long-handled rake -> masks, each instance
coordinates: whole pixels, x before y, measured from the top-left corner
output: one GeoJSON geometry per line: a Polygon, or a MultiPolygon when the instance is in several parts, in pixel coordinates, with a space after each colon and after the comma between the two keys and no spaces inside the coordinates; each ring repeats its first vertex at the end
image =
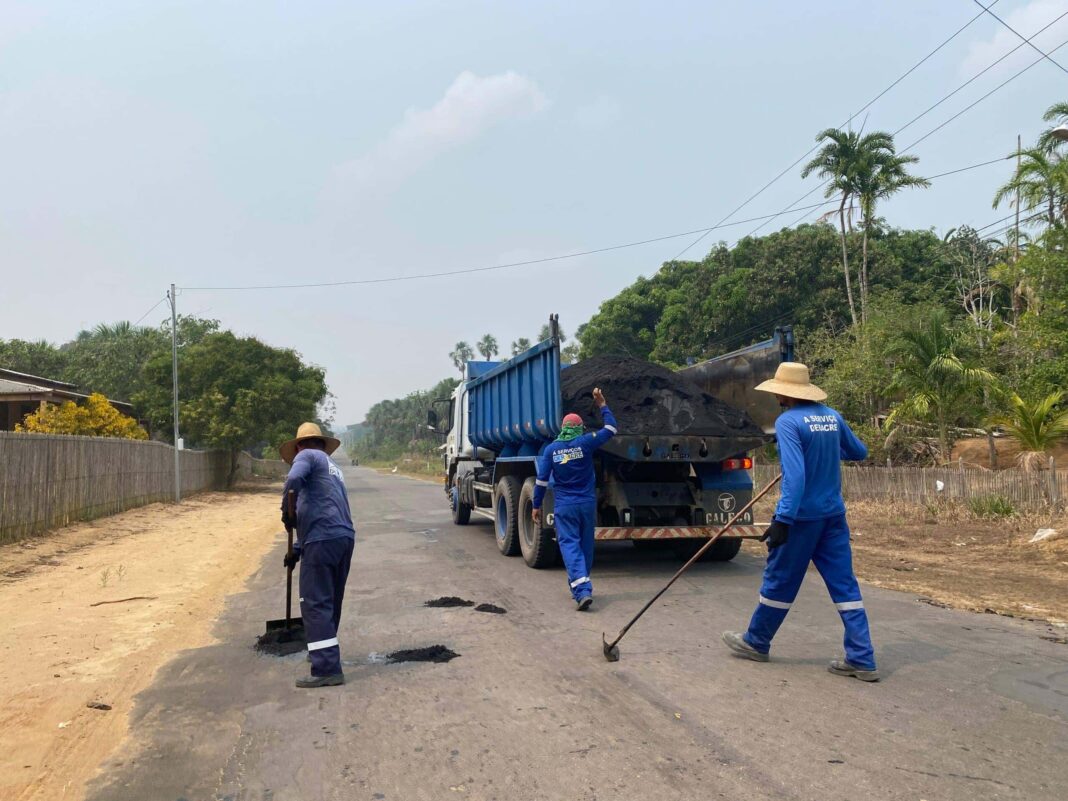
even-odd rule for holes
{"type": "Polygon", "coordinates": [[[637,621],[674,583],[689,568],[729,529],[740,519],[782,479],[781,473],[774,478],[740,510],[685,563],[674,575],[663,588],[658,591],[620,631],[615,640],[609,643],[604,633],[602,635],[604,658],[611,663],[620,659],[618,644],[637,621]]]}

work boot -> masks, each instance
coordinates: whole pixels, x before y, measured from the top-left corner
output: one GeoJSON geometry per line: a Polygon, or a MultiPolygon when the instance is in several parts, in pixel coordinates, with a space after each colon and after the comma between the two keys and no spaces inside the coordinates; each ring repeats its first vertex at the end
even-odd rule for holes
{"type": "Polygon", "coordinates": [[[740,657],[754,661],[761,662],[769,662],[769,655],[758,651],[746,641],[741,633],[737,632],[724,632],[722,636],[723,641],[734,654],[740,657]]]}
{"type": "Polygon", "coordinates": [[[850,676],[866,682],[877,682],[881,679],[877,669],[868,670],[856,667],[844,659],[840,660],[836,659],[831,661],[828,667],[828,671],[835,675],[850,676]]]}
{"type": "Polygon", "coordinates": [[[593,600],[591,595],[587,595],[576,599],[576,611],[587,611],[591,606],[593,600]]]}
{"type": "Polygon", "coordinates": [[[296,680],[296,686],[299,688],[314,688],[343,685],[345,681],[344,673],[339,673],[334,675],[324,676],[306,676],[296,680]]]}

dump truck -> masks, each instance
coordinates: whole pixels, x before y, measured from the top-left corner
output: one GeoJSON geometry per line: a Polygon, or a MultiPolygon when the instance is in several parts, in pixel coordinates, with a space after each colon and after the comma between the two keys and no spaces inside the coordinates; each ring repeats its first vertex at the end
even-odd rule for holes
{"type": "MultiPolygon", "coordinates": [[[[669,431],[628,434],[626,416],[618,414],[620,431],[594,456],[597,479],[597,541],[630,540],[640,547],[669,547],[686,557],[693,554],[752,497],[751,452],[767,443],[778,409],[772,396],[751,391],[754,385],[771,376],[780,362],[793,360],[792,332],[779,328],[772,339],[678,371],[703,390],[746,411],[762,430],[746,436],[690,436],[669,431]]],[[[503,362],[467,362],[463,379],[448,399],[438,399],[428,413],[427,425],[444,436],[444,487],[455,525],[467,525],[474,514],[491,520],[499,551],[506,556],[522,555],[527,565],[538,569],[558,563],[559,554],[554,527],[552,486],[545,495],[541,526],[532,521],[537,456],[557,436],[563,413],[560,375],[570,366],[561,364],[558,320],[551,317],[550,338],[503,362]]],[[[742,535],[752,536],[760,532],[750,513],[704,554],[707,560],[728,561],[738,553],[742,535]]]]}

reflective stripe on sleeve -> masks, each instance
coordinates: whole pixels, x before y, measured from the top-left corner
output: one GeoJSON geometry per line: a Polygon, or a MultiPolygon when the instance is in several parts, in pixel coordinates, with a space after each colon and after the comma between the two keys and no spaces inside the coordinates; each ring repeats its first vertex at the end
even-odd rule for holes
{"type": "Polygon", "coordinates": [[[618,434],[618,429],[614,426],[610,425],[605,425],[604,428],[614,434],[618,434]]]}
{"type": "Polygon", "coordinates": [[[759,603],[776,609],[789,610],[793,604],[769,599],[761,595],[759,598],[759,603]]]}
{"type": "Polygon", "coordinates": [[[570,587],[574,588],[581,584],[586,583],[590,583],[590,578],[587,576],[585,576],[570,582],[570,587]]]}
{"type": "Polygon", "coordinates": [[[337,636],[329,639],[311,642],[309,642],[307,647],[309,651],[318,650],[340,645],[337,636]]]}
{"type": "Polygon", "coordinates": [[[540,480],[541,479],[536,479],[536,485],[542,487],[548,487],[548,481],[540,480]]]}
{"type": "Polygon", "coordinates": [[[862,600],[858,600],[854,601],[851,601],[836,603],[835,604],[836,609],[840,611],[845,611],[863,609],[864,607],[862,600]]]}

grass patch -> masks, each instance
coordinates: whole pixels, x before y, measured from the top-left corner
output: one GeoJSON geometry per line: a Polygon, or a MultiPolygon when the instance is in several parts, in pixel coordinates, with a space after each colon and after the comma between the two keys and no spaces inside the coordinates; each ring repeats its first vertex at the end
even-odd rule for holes
{"type": "Polygon", "coordinates": [[[1000,495],[992,494],[968,499],[967,507],[974,516],[981,519],[999,519],[1016,516],[1016,510],[1008,499],[1000,495]]]}

